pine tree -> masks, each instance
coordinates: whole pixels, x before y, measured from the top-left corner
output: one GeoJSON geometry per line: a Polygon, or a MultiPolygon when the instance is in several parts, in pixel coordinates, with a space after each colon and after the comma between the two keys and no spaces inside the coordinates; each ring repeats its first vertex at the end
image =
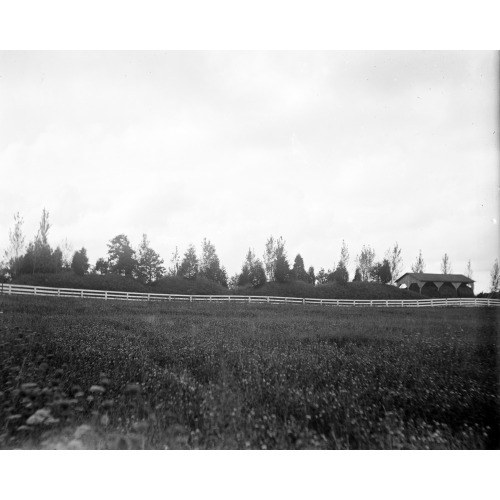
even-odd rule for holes
{"type": "Polygon", "coordinates": [[[160,255],[151,248],[146,234],[144,234],[138,251],[137,275],[140,281],[148,284],[163,277],[165,273],[165,269],[163,266],[164,261],[161,259],[160,255]]]}
{"type": "Polygon", "coordinates": [[[191,243],[188,248],[184,255],[184,258],[180,266],[179,271],[180,275],[187,279],[194,279],[197,277],[199,269],[198,259],[196,255],[195,247],[191,243]]]}
{"type": "Polygon", "coordinates": [[[82,276],[88,272],[89,266],[89,262],[86,250],[83,246],[80,251],[75,251],[72,260],[71,264],[71,268],[76,275],[82,276]]]}
{"type": "Polygon", "coordinates": [[[135,258],[135,252],[132,248],[126,235],[120,234],[113,238],[108,245],[108,259],[111,273],[112,272],[120,275],[131,276],[137,271],[137,262],[135,258]]]}

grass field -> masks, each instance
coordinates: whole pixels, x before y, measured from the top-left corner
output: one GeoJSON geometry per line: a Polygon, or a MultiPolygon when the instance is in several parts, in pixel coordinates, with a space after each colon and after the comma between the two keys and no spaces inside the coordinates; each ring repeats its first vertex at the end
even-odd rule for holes
{"type": "Polygon", "coordinates": [[[363,309],[326,307],[182,303],[139,303],[27,297],[3,297],[0,301],[0,363],[0,448],[9,448],[284,449],[499,449],[498,344],[499,310],[482,308],[454,309],[363,309]]]}

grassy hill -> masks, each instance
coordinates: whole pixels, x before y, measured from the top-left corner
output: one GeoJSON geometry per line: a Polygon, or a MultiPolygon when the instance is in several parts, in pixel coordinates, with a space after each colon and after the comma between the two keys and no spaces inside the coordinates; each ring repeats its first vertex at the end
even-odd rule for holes
{"type": "Polygon", "coordinates": [[[285,283],[269,282],[258,288],[246,287],[240,287],[235,294],[244,295],[274,296],[289,297],[322,298],[329,299],[367,299],[371,300],[382,299],[408,300],[413,299],[422,299],[421,295],[411,291],[400,289],[394,286],[375,283],[360,282],[338,283],[331,283],[315,286],[299,281],[285,283]]]}
{"type": "Polygon", "coordinates": [[[165,277],[149,285],[145,285],[132,278],[112,274],[104,275],[92,275],[78,276],[71,271],[55,274],[45,274],[23,275],[15,279],[13,283],[36,286],[99,290],[112,290],[130,292],[200,295],[226,295],[231,294],[244,295],[342,299],[390,299],[399,300],[423,298],[420,294],[393,286],[375,283],[360,282],[338,283],[331,283],[315,286],[299,281],[284,283],[270,282],[258,288],[249,287],[240,287],[235,291],[231,291],[212,281],[202,278],[191,280],[180,277],[165,277]]]}

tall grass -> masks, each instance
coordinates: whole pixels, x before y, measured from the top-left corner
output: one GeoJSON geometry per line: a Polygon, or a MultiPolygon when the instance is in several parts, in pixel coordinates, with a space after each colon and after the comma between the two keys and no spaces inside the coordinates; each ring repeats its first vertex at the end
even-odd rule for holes
{"type": "Polygon", "coordinates": [[[279,306],[247,304],[121,303],[26,297],[6,297],[1,315],[0,444],[3,448],[52,448],[321,449],[462,449],[499,448],[499,426],[497,352],[498,311],[486,309],[393,310],[279,306]]]}

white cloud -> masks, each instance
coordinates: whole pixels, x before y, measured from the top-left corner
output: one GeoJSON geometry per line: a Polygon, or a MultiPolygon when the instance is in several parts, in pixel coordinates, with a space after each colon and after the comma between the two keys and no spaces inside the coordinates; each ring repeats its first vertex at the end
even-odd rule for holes
{"type": "Polygon", "coordinates": [[[137,244],[144,231],[166,261],[177,244],[182,252],[191,241],[199,246],[204,235],[212,240],[230,273],[238,271],[249,245],[261,256],[268,235],[285,237],[291,260],[300,251],[308,266],[331,267],[337,259],[342,238],[350,245],[352,264],[363,243],[374,246],[379,257],[397,240],[402,248],[407,268],[421,248],[433,271],[445,251],[455,258],[457,269],[470,257],[484,277],[497,254],[497,226],[490,221],[498,215],[498,187],[495,99],[496,89],[495,54],[477,52],[297,52],[276,53],[231,52],[0,53],[0,166],[4,181],[0,186],[0,248],[6,245],[13,212],[19,211],[25,216],[27,236],[34,235],[43,206],[50,210],[54,245],[67,236],[76,248],[85,245],[92,260],[105,254],[107,240],[124,231],[137,244]]]}

